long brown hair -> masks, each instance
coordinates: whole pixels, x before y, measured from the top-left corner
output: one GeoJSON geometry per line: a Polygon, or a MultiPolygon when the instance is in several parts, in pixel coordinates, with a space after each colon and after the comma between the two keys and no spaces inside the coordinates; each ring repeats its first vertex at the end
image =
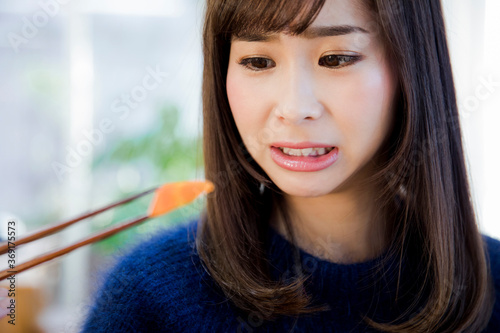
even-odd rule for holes
{"type": "MultiPolygon", "coordinates": [[[[387,159],[372,178],[383,188],[378,199],[390,220],[391,231],[390,250],[415,259],[411,264],[424,270],[418,281],[425,307],[407,309],[407,313],[418,313],[405,321],[393,325],[377,323],[365,317],[370,326],[389,332],[454,332],[458,331],[477,332],[486,326],[493,307],[493,287],[484,245],[476,223],[466,172],[455,92],[440,0],[407,1],[367,0],[380,36],[385,42],[388,56],[392,58],[399,81],[399,92],[394,130],[384,150],[387,159]]],[[[197,235],[197,250],[207,271],[236,306],[244,311],[266,313],[268,318],[280,315],[294,315],[321,310],[310,306],[311,300],[303,290],[304,277],[300,275],[292,282],[274,281],[270,276],[264,241],[264,234],[273,210],[277,209],[282,213],[293,243],[293,235],[282,194],[250,156],[238,132],[230,110],[225,88],[231,38],[242,32],[287,32],[299,35],[311,24],[326,0],[293,1],[279,0],[207,0],[203,42],[204,63],[203,82],[204,149],[205,176],[216,184],[216,192],[208,196],[206,208],[197,235]],[[266,184],[267,189],[262,196],[259,191],[259,183],[266,184]]]]}

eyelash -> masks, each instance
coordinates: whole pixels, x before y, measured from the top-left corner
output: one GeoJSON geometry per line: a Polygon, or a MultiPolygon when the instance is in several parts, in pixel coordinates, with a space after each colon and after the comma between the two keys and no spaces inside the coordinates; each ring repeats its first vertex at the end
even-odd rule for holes
{"type": "MultiPolygon", "coordinates": [[[[347,55],[339,55],[332,54],[321,57],[318,63],[320,66],[324,66],[333,69],[337,69],[351,65],[355,63],[360,60],[361,56],[347,55]],[[340,63],[344,63],[336,66],[329,66],[325,65],[325,59],[329,58],[331,57],[340,63]]],[[[328,59],[331,60],[333,59],[328,59]]]]}
{"type": "Polygon", "coordinates": [[[275,62],[270,59],[263,57],[249,57],[251,58],[246,58],[241,60],[239,63],[240,65],[244,66],[244,68],[254,71],[259,72],[257,71],[262,71],[271,67],[263,68],[258,68],[254,66],[252,66],[256,63],[252,64],[252,62],[262,61],[266,61],[269,66],[269,63],[273,64],[272,68],[273,67],[275,66],[275,62]]]}
{"type": "MultiPolygon", "coordinates": [[[[332,54],[321,57],[318,62],[319,65],[335,70],[351,65],[352,65],[361,59],[361,56],[347,55],[339,55],[332,54]],[[335,61],[339,63],[339,65],[333,66],[329,66],[324,62],[328,60],[329,61],[335,61]]],[[[242,59],[239,63],[241,65],[245,68],[256,72],[263,71],[270,68],[274,67],[276,65],[274,61],[268,58],[262,57],[251,57],[242,59]],[[265,61],[267,66],[263,68],[259,68],[254,66],[257,61],[261,62],[260,65],[262,65],[265,61]],[[273,65],[270,67],[268,66],[273,65]]]]}

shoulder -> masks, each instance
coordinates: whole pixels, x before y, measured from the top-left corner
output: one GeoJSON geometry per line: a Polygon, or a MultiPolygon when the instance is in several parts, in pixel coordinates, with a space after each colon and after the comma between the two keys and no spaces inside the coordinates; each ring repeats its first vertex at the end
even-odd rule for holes
{"type": "Polygon", "coordinates": [[[196,221],[187,224],[162,231],[144,240],[132,247],[118,259],[113,269],[110,270],[106,278],[106,282],[114,288],[116,283],[123,284],[133,283],[133,285],[142,289],[153,290],[158,286],[167,284],[171,286],[179,283],[178,277],[181,276],[185,279],[195,275],[196,271],[192,261],[195,254],[196,221]]]}
{"type": "Polygon", "coordinates": [[[495,303],[493,311],[488,327],[485,332],[498,332],[500,329],[500,240],[494,238],[483,234],[483,238],[486,248],[490,265],[490,269],[493,280],[495,291],[495,303]]]}
{"type": "Polygon", "coordinates": [[[500,284],[500,240],[483,234],[483,239],[486,246],[487,253],[489,258],[491,272],[494,280],[495,284],[500,284]]]}
{"type": "Polygon", "coordinates": [[[196,231],[198,222],[193,221],[185,225],[164,231],[131,248],[128,253],[120,258],[117,263],[107,274],[94,300],[83,328],[83,332],[124,332],[166,330],[170,330],[174,327],[179,330],[185,325],[197,320],[204,307],[219,302],[218,294],[204,270],[196,253],[195,244],[196,231]]]}
{"type": "MultiPolygon", "coordinates": [[[[483,239],[485,244],[489,262],[491,274],[493,279],[493,282],[495,286],[496,294],[500,296],[500,240],[483,234],[483,239]]],[[[497,305],[500,306],[500,300],[497,296],[497,305]]]]}
{"type": "Polygon", "coordinates": [[[164,272],[168,271],[171,274],[175,274],[179,268],[184,268],[184,270],[190,268],[185,264],[195,253],[195,244],[197,221],[192,221],[190,223],[164,230],[152,236],[129,249],[126,254],[119,259],[116,268],[119,270],[130,270],[139,271],[143,274],[154,272],[158,273],[158,271],[164,272]]]}
{"type": "Polygon", "coordinates": [[[500,273],[499,269],[500,267],[500,240],[497,239],[487,235],[482,235],[489,257],[491,265],[492,271],[492,273],[495,273],[495,268],[497,273],[500,273]]]}

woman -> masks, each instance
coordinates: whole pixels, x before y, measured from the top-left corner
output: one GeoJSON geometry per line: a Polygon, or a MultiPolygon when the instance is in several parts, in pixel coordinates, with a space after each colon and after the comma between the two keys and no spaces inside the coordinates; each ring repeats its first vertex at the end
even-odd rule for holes
{"type": "Polygon", "coordinates": [[[205,178],[214,181],[217,190],[207,198],[207,208],[199,222],[156,238],[121,261],[106,281],[83,329],[88,332],[111,331],[222,331],[429,332],[495,332],[500,330],[500,307],[494,301],[500,287],[500,242],[479,234],[469,194],[455,95],[440,0],[411,1],[325,0],[296,1],[274,0],[208,0],[204,31],[204,72],[203,77],[205,178]]]}

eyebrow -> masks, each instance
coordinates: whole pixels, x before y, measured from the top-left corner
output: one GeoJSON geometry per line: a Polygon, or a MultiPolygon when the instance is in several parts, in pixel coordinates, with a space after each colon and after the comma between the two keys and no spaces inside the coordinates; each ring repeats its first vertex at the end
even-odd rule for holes
{"type": "Polygon", "coordinates": [[[314,38],[323,37],[327,37],[345,35],[353,33],[369,33],[368,31],[362,28],[357,26],[345,25],[335,26],[311,27],[306,29],[302,35],[306,38],[310,39],[314,38]]]}
{"type": "MultiPolygon", "coordinates": [[[[307,28],[304,32],[298,35],[302,37],[307,39],[311,39],[323,37],[328,37],[346,35],[353,33],[369,33],[367,30],[357,26],[347,25],[341,25],[339,26],[329,26],[311,27],[307,28]]],[[[278,38],[277,34],[271,33],[263,33],[243,32],[233,37],[233,41],[260,42],[266,42],[271,41],[279,39],[278,38]]]]}

